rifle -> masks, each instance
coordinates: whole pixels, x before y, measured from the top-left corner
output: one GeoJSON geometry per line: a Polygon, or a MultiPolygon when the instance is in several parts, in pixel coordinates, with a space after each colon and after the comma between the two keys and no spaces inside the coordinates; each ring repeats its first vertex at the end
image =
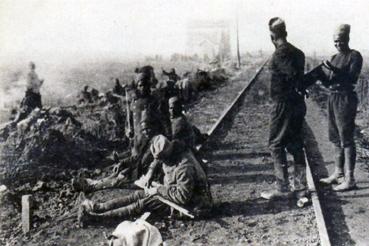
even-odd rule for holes
{"type": "Polygon", "coordinates": [[[131,121],[130,109],[128,93],[127,89],[125,87],[125,91],[126,107],[126,120],[127,122],[128,136],[126,132],[126,135],[131,141],[132,137],[131,136],[133,131],[131,121]]]}
{"type": "MultiPolygon", "coordinates": [[[[189,217],[192,219],[194,219],[194,215],[193,215],[186,209],[173,202],[168,200],[164,198],[159,195],[155,195],[158,199],[160,201],[165,204],[166,204],[172,208],[189,217]]],[[[143,189],[146,188],[143,185],[138,182],[134,182],[134,184],[143,189]]]]}

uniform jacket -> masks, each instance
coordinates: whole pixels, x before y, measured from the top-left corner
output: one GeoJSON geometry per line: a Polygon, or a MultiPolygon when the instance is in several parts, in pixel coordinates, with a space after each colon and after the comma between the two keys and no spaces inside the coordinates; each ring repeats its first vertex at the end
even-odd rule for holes
{"type": "Polygon", "coordinates": [[[298,97],[297,91],[302,91],[303,87],[303,80],[305,60],[305,56],[303,52],[291,44],[287,42],[277,47],[270,60],[269,69],[271,73],[270,95],[273,101],[284,101],[292,99],[298,97]]]}
{"type": "Polygon", "coordinates": [[[362,68],[363,60],[362,56],[358,51],[354,50],[350,50],[347,52],[341,52],[336,54],[332,56],[330,61],[334,68],[334,71],[331,71],[328,78],[328,82],[330,86],[329,88],[333,90],[340,91],[353,91],[355,85],[359,77],[362,68]]]}
{"type": "Polygon", "coordinates": [[[193,126],[188,122],[187,118],[183,115],[180,116],[175,118],[171,118],[172,139],[175,140],[179,140],[183,142],[187,147],[192,148],[195,146],[195,134],[193,128],[193,126]]]}
{"type": "Polygon", "coordinates": [[[158,193],[163,197],[178,204],[190,209],[195,210],[207,209],[211,207],[212,203],[212,199],[209,186],[206,175],[199,163],[193,155],[191,151],[186,151],[181,154],[179,163],[173,166],[169,166],[163,163],[164,181],[164,185],[158,187],[158,193]]]}

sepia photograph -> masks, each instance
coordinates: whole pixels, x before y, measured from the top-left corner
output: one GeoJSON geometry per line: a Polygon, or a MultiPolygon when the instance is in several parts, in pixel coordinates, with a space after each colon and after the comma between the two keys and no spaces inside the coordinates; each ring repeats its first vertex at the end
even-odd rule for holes
{"type": "Polygon", "coordinates": [[[0,0],[0,245],[9,246],[203,246],[270,246],[292,245],[321,246],[369,246],[369,1],[362,0],[110,0],[0,0]]]}

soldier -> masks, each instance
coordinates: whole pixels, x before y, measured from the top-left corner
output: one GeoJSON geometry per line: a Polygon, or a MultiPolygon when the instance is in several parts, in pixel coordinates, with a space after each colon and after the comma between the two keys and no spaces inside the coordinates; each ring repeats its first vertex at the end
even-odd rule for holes
{"type": "Polygon", "coordinates": [[[151,95],[150,88],[150,74],[144,73],[140,73],[137,77],[137,86],[134,97],[130,104],[128,115],[128,119],[126,122],[126,135],[133,140],[132,154],[136,155],[138,150],[137,149],[143,139],[142,131],[140,126],[142,111],[146,110],[148,114],[154,117],[158,124],[159,132],[167,136],[170,136],[170,132],[169,117],[167,113],[163,112],[160,104],[157,98],[151,95]]]}
{"type": "Polygon", "coordinates": [[[27,117],[27,116],[33,109],[37,108],[41,109],[42,107],[40,89],[43,84],[44,80],[39,78],[36,72],[35,73],[36,66],[34,62],[30,62],[29,65],[30,70],[28,74],[27,75],[27,79],[25,96],[21,103],[21,110],[14,121],[16,123],[27,117]]]}
{"type": "Polygon", "coordinates": [[[135,73],[139,76],[140,74],[144,74],[149,77],[148,78],[150,85],[150,87],[155,88],[157,86],[158,82],[155,75],[154,68],[152,66],[148,65],[138,68],[135,69],[135,73]]]}
{"type": "Polygon", "coordinates": [[[282,19],[276,17],[269,20],[269,27],[271,35],[271,39],[276,49],[270,61],[269,68],[271,75],[270,94],[272,101],[272,105],[270,123],[269,146],[274,163],[275,174],[276,178],[276,185],[275,189],[269,192],[264,192],[260,195],[266,199],[271,199],[276,197],[288,195],[289,191],[288,172],[287,165],[286,150],[293,155],[294,161],[294,180],[293,187],[298,198],[302,197],[306,195],[306,176],[305,171],[306,167],[305,158],[303,150],[302,129],[303,122],[306,111],[306,107],[302,93],[305,57],[303,52],[295,47],[287,41],[287,35],[285,23],[282,19]]]}
{"type": "Polygon", "coordinates": [[[352,189],[356,187],[354,176],[355,163],[356,159],[356,149],[354,140],[355,120],[358,102],[357,94],[353,89],[359,77],[362,68],[363,58],[359,52],[349,47],[349,43],[350,25],[344,24],[339,26],[334,35],[334,44],[338,52],[328,61],[323,62],[321,67],[326,77],[321,79],[328,88],[330,92],[328,99],[328,112],[329,138],[335,147],[335,171],[329,177],[321,179],[320,182],[326,184],[339,183],[340,178],[344,177],[344,181],[332,189],[336,191],[343,191],[352,189]]]}
{"type": "Polygon", "coordinates": [[[178,97],[173,97],[169,99],[169,109],[171,121],[172,139],[183,142],[189,149],[195,150],[197,144],[200,144],[206,140],[208,134],[202,134],[198,128],[191,124],[183,113],[183,108],[181,102],[178,97]]]}
{"type": "Polygon", "coordinates": [[[164,75],[168,76],[169,80],[174,81],[175,84],[178,80],[182,79],[180,78],[181,77],[177,75],[175,69],[176,68],[172,68],[171,67],[170,72],[166,72],[163,68],[162,71],[163,75],[164,75]]]}
{"type": "Polygon", "coordinates": [[[126,185],[142,175],[148,168],[153,159],[149,148],[151,144],[153,137],[158,134],[158,127],[156,122],[154,122],[152,117],[145,111],[142,112],[141,128],[141,132],[144,137],[137,147],[138,153],[136,154],[132,153],[129,157],[127,157],[122,160],[117,164],[113,166],[113,172],[110,176],[103,178],[99,180],[95,180],[87,178],[80,177],[72,180],[72,184],[75,190],[81,190],[87,192],[95,191],[104,189],[121,187],[126,185]]]}
{"type": "Polygon", "coordinates": [[[182,80],[177,81],[176,84],[177,89],[178,87],[179,92],[179,96],[183,102],[187,103],[190,102],[192,94],[191,96],[191,94],[193,89],[191,83],[191,73],[189,72],[185,72],[182,77],[183,77],[182,80]]]}
{"type": "Polygon", "coordinates": [[[206,175],[197,161],[189,152],[179,146],[175,146],[175,143],[170,141],[163,135],[159,135],[154,138],[150,148],[151,152],[155,159],[163,163],[162,169],[164,174],[164,183],[144,190],[135,192],[130,195],[102,203],[95,203],[90,200],[83,201],[80,207],[78,215],[79,222],[83,224],[93,219],[127,218],[137,216],[147,211],[163,212],[168,211],[167,206],[158,200],[158,195],[168,200],[193,211],[197,215],[205,215],[210,209],[212,205],[212,199],[206,175]]]}

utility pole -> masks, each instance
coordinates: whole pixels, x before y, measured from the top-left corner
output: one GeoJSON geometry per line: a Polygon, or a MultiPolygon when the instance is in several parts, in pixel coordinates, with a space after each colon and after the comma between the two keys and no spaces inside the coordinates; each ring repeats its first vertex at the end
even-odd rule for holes
{"type": "Polygon", "coordinates": [[[236,48],[237,46],[237,60],[238,62],[237,61],[238,68],[241,68],[241,60],[239,46],[239,24],[238,17],[238,13],[237,11],[236,18],[236,31],[237,43],[236,48]]]}

